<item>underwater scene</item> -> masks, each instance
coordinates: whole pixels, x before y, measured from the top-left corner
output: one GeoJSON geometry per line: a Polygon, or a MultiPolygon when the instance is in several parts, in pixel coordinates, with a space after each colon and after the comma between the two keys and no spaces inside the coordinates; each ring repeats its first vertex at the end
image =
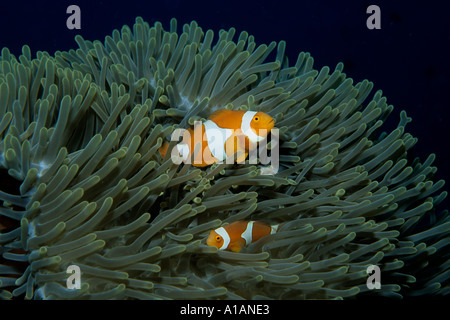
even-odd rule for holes
{"type": "Polygon", "coordinates": [[[393,300],[428,297],[441,298],[450,294],[450,217],[448,211],[449,151],[449,54],[450,30],[445,8],[419,6],[407,1],[126,1],[56,1],[0,3],[0,72],[0,300],[354,300],[377,297],[393,300]]]}

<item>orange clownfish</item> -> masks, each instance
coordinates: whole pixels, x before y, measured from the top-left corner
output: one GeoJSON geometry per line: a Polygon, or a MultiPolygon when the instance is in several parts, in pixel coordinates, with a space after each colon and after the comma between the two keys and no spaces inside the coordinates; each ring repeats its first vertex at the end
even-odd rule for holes
{"type": "Polygon", "coordinates": [[[240,252],[244,246],[256,241],[265,236],[276,233],[278,229],[278,225],[272,225],[272,226],[262,222],[252,221],[238,221],[211,231],[207,240],[207,245],[216,247],[220,250],[230,250],[234,252],[240,252]]]}
{"type": "MultiPolygon", "coordinates": [[[[200,152],[197,153],[192,164],[195,166],[202,167],[210,165],[217,162],[223,161],[237,152],[241,152],[237,159],[238,164],[244,161],[250,151],[255,149],[258,143],[266,139],[269,132],[274,127],[275,121],[271,116],[263,112],[247,111],[220,109],[213,113],[201,126],[201,130],[197,135],[194,127],[183,131],[183,140],[175,146],[175,152],[182,158],[184,162],[190,160],[196,143],[195,138],[199,136],[198,140],[201,144],[200,152]]],[[[165,142],[159,150],[160,154],[164,157],[167,151],[169,143],[165,142]]]]}

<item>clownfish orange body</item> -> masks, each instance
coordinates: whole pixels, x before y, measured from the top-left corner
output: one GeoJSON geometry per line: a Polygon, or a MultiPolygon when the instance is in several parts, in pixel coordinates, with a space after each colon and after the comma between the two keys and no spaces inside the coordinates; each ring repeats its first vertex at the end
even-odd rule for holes
{"type": "MultiPolygon", "coordinates": [[[[220,109],[213,113],[201,126],[201,130],[196,134],[195,128],[189,128],[183,132],[183,139],[172,151],[182,158],[184,162],[191,159],[197,141],[201,143],[201,147],[193,161],[194,166],[202,167],[210,165],[217,162],[223,161],[238,152],[237,162],[240,163],[244,161],[250,150],[254,150],[258,143],[266,139],[269,132],[274,126],[275,121],[271,116],[263,112],[247,111],[220,109]]],[[[164,157],[167,151],[169,143],[165,142],[159,150],[160,154],[164,157]]]]}
{"type": "Polygon", "coordinates": [[[278,229],[278,225],[269,225],[265,223],[256,221],[238,221],[211,231],[207,240],[207,245],[216,247],[220,250],[230,250],[234,252],[240,252],[243,247],[268,235],[276,233],[278,229]]]}

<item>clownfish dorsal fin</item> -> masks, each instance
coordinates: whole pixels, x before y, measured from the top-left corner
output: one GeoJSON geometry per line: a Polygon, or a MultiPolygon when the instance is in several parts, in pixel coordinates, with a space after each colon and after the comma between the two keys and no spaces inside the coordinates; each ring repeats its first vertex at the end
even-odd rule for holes
{"type": "Polygon", "coordinates": [[[227,128],[235,130],[240,128],[241,126],[241,121],[243,114],[244,116],[245,111],[235,110],[223,109],[219,109],[214,112],[210,115],[208,119],[214,122],[219,127],[223,128],[227,128]]]}
{"type": "Polygon", "coordinates": [[[224,116],[227,114],[231,114],[229,113],[233,111],[228,109],[222,108],[224,109],[219,109],[213,112],[213,113],[207,118],[213,121],[215,121],[216,118],[224,116]]]}

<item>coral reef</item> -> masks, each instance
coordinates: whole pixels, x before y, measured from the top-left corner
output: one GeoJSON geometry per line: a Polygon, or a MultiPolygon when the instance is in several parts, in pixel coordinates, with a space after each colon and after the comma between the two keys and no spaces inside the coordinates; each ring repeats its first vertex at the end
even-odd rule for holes
{"type": "Polygon", "coordinates": [[[221,30],[215,42],[213,30],[204,31],[194,22],[184,25],[181,33],[177,33],[177,21],[173,19],[167,32],[158,21],[152,28],[139,17],[132,29],[125,25],[103,41],[88,41],[77,35],[78,49],[53,54],[39,51],[33,59],[29,46],[24,46],[19,57],[13,56],[6,47],[1,50],[0,63],[0,298],[57,299],[328,299],[375,295],[394,297],[424,295],[444,295],[449,293],[449,214],[435,209],[448,193],[442,190],[444,181],[433,182],[433,154],[423,161],[409,159],[407,152],[418,141],[404,130],[410,119],[403,110],[398,125],[392,132],[381,132],[382,125],[393,109],[379,90],[369,99],[373,84],[366,80],[354,85],[339,63],[334,71],[327,67],[315,71],[310,53],[300,53],[294,64],[289,65],[284,42],[256,45],[253,37],[246,32],[236,35],[236,29],[221,30]],[[264,111],[274,117],[279,131],[280,168],[276,175],[260,175],[259,165],[216,164],[203,169],[173,163],[168,154],[162,159],[157,150],[175,128],[184,128],[220,107],[264,111]],[[281,230],[254,243],[239,253],[220,251],[205,244],[209,230],[231,222],[249,219],[284,225],[281,230]],[[366,285],[369,265],[379,265],[381,272],[381,290],[369,290],[366,285]],[[68,265],[78,265],[81,270],[81,289],[66,288],[68,265]]]}

